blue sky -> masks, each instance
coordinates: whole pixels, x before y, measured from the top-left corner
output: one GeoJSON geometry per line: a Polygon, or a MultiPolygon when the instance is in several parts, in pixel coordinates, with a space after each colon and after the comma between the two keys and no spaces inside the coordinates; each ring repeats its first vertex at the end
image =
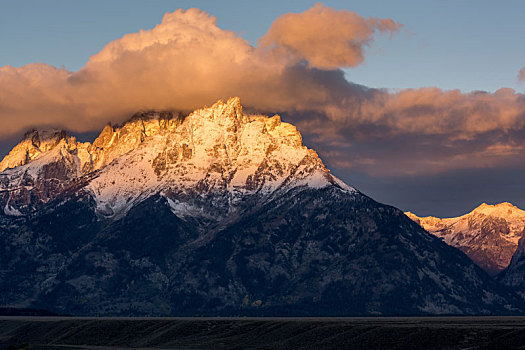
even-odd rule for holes
{"type": "MultiPolygon", "coordinates": [[[[430,86],[450,89],[494,91],[501,87],[510,87],[523,92],[525,86],[517,82],[517,73],[525,64],[525,47],[521,42],[525,34],[525,1],[473,1],[467,0],[443,1],[386,1],[323,1],[326,6],[354,11],[363,16],[388,17],[404,24],[403,30],[392,37],[380,36],[368,50],[364,64],[346,71],[349,80],[372,87],[403,88],[430,86]]],[[[121,1],[75,1],[67,0],[30,1],[24,0],[14,1],[2,0],[0,16],[1,45],[0,66],[7,65],[19,66],[33,62],[42,62],[76,71],[93,55],[111,41],[125,34],[151,28],[160,23],[163,13],[180,8],[198,7],[217,17],[220,28],[233,30],[252,43],[262,36],[278,16],[287,12],[301,12],[311,7],[316,1],[168,1],[164,0],[146,1],[129,0],[121,1]]]]}

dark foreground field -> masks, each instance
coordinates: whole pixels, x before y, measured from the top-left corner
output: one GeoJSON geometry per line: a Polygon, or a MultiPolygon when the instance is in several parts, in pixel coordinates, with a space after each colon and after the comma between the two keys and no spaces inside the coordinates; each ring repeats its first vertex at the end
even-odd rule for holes
{"type": "Polygon", "coordinates": [[[27,349],[126,349],[130,348],[145,349],[525,349],[525,317],[469,317],[447,318],[293,318],[282,319],[232,318],[164,318],[160,319],[146,318],[75,318],[53,317],[0,317],[0,349],[27,349]]]}

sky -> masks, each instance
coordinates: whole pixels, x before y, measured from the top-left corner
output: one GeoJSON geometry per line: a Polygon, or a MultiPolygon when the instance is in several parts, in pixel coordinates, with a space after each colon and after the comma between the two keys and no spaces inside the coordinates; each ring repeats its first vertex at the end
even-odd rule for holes
{"type": "Polygon", "coordinates": [[[240,95],[244,104],[256,111],[282,114],[284,119],[297,125],[307,145],[315,149],[333,173],[375,199],[421,215],[457,216],[482,203],[509,201],[525,209],[525,186],[520,179],[525,167],[525,69],[524,23],[525,1],[324,1],[321,5],[313,1],[105,1],[20,1],[0,1],[0,123],[0,153],[5,155],[27,127],[64,127],[88,140],[109,120],[119,123],[139,108],[192,109],[232,95],[240,95]]]}

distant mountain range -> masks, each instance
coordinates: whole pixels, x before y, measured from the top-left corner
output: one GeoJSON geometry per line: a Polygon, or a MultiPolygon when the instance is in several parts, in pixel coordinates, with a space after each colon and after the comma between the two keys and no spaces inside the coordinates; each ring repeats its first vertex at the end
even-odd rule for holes
{"type": "Polygon", "coordinates": [[[484,203],[468,214],[453,218],[421,217],[409,212],[405,214],[419,224],[430,233],[441,238],[448,244],[458,248],[464,252],[477,264],[490,274],[495,276],[507,267],[518,246],[518,242],[523,235],[525,227],[525,212],[507,202],[494,205],[489,205],[484,203]]]}
{"type": "MultiPolygon", "coordinates": [[[[319,316],[465,314],[512,314],[524,312],[524,301],[518,294],[489,276],[459,250],[423,229],[396,208],[380,204],[333,176],[315,152],[303,145],[301,136],[294,126],[281,121],[279,116],[245,115],[238,97],[183,115],[170,112],[140,112],[121,126],[107,125],[94,143],[80,143],[63,130],[33,130],[0,162],[0,293],[0,307],[46,309],[54,313],[77,315],[227,315],[319,316]]],[[[500,244],[517,245],[514,232],[492,238],[500,244]]],[[[493,258],[494,266],[501,266],[508,260],[493,258]]],[[[496,225],[479,217],[481,227],[496,225]]]]}

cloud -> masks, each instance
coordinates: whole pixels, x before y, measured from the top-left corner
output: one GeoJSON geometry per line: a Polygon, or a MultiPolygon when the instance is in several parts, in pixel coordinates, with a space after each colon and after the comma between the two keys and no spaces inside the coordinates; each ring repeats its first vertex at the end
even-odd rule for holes
{"type": "Polygon", "coordinates": [[[371,122],[387,126],[395,133],[414,133],[432,135],[441,135],[446,134],[451,139],[470,139],[477,135],[493,130],[501,130],[506,132],[512,129],[521,129],[525,123],[525,100],[522,94],[516,93],[513,89],[503,88],[492,94],[480,91],[469,93],[462,93],[458,90],[446,91],[437,88],[404,89],[396,93],[377,93],[372,100],[366,101],[361,108],[363,121],[371,122]]]}
{"type": "Polygon", "coordinates": [[[518,74],[518,81],[522,82],[525,81],[525,67],[521,69],[518,74]]]}
{"type": "Polygon", "coordinates": [[[311,67],[323,69],[336,69],[342,67],[351,67],[356,66],[364,61],[363,48],[370,44],[376,31],[393,33],[399,30],[402,25],[390,19],[365,18],[347,10],[336,10],[317,3],[314,7],[300,14],[284,14],[274,22],[269,30],[259,41],[260,47],[281,50],[281,54],[287,54],[293,57],[306,60],[311,67]]]}
{"type": "Polygon", "coordinates": [[[445,91],[435,88],[401,90],[395,93],[375,89],[372,94],[363,98],[346,114],[328,116],[316,114],[298,117],[289,116],[298,126],[299,130],[308,130],[308,135],[305,139],[317,148],[328,164],[337,167],[360,171],[377,176],[400,176],[420,174],[434,174],[460,169],[505,167],[520,163],[525,156],[525,97],[511,89],[501,89],[493,93],[482,92],[462,93],[458,91],[445,91]]]}
{"type": "Polygon", "coordinates": [[[347,81],[341,67],[353,66],[362,62],[364,48],[370,45],[377,32],[393,33],[401,27],[391,19],[364,18],[348,11],[338,11],[319,4],[300,14],[287,14],[278,18],[259,42],[259,46],[253,46],[233,32],[217,28],[216,18],[198,9],[180,10],[166,14],[155,28],[126,35],[112,42],[90,58],[86,65],[76,73],[39,63],[16,68],[8,66],[0,67],[0,138],[7,138],[30,127],[59,126],[80,133],[99,129],[108,121],[121,122],[138,110],[153,109],[191,110],[231,96],[240,96],[244,105],[260,112],[279,112],[298,125],[309,145],[317,149],[328,165],[378,175],[393,175],[443,172],[461,168],[505,166],[525,156],[525,96],[510,89],[501,89],[494,93],[445,91],[436,88],[408,89],[393,92],[370,88],[347,81]]]}
{"type": "Polygon", "coordinates": [[[65,93],[64,85],[71,73],[64,69],[60,69],[40,63],[31,64],[18,68],[8,66],[0,67],[0,120],[2,124],[0,132],[0,137],[5,138],[15,133],[19,133],[24,129],[34,126],[51,126],[58,124],[72,125],[68,122],[82,123],[84,128],[90,128],[94,126],[89,119],[82,117],[82,107],[69,95],[65,93]]]}
{"type": "MultiPolygon", "coordinates": [[[[0,138],[36,126],[61,126],[81,133],[100,127],[108,121],[119,122],[138,110],[153,109],[191,110],[219,99],[240,95],[244,103],[260,110],[311,110],[329,114],[342,113],[341,99],[351,99],[363,93],[360,87],[347,83],[341,71],[319,71],[282,52],[255,47],[234,33],[217,27],[216,18],[197,9],[168,12],[155,28],[126,35],[110,43],[91,58],[81,70],[73,72],[43,64],[32,64],[17,68],[8,66],[0,68],[0,119],[7,127],[0,129],[0,138]]],[[[365,19],[347,11],[334,11],[319,4],[298,17],[307,19],[312,16],[320,16],[326,22],[331,16],[348,31],[345,38],[352,44],[352,50],[361,53],[361,46],[371,43],[374,28],[385,31],[391,24],[391,20],[365,19]]],[[[335,37],[331,37],[335,45],[342,45],[335,37]]],[[[334,53],[326,52],[325,59],[334,53]]]]}

